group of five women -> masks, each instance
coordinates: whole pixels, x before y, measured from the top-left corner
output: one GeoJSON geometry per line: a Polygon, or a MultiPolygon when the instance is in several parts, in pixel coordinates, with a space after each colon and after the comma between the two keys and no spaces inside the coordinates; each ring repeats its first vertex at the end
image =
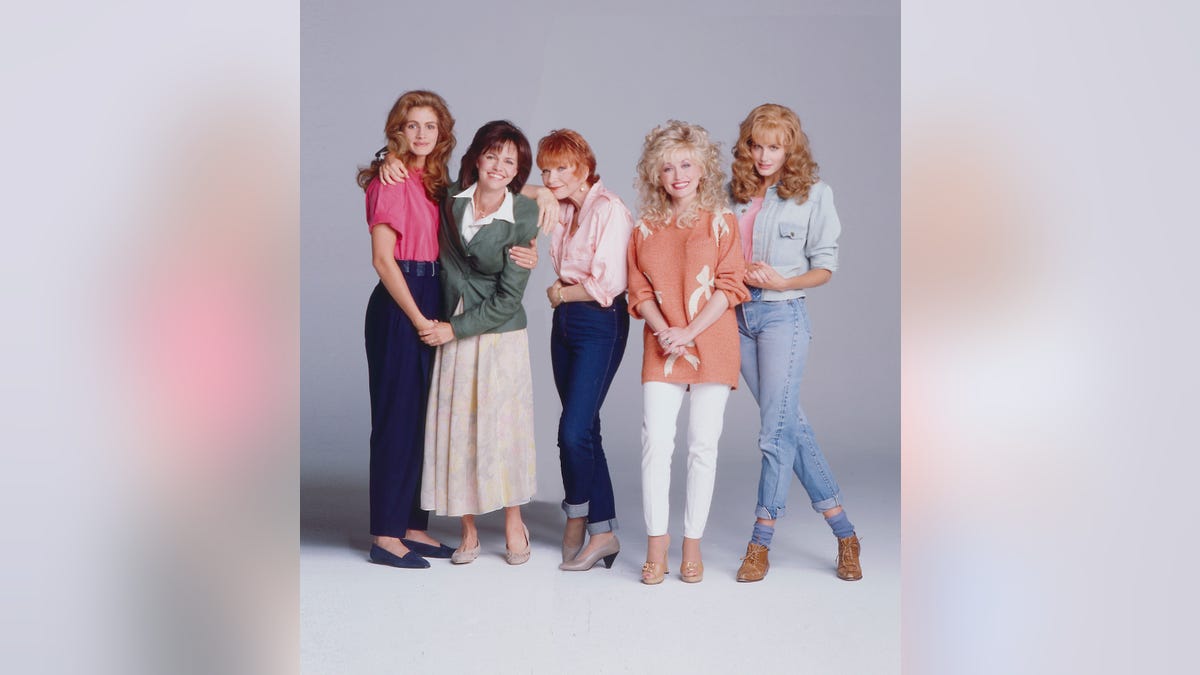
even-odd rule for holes
{"type": "Polygon", "coordinates": [[[838,539],[837,576],[849,580],[861,579],[858,538],[841,505],[840,490],[799,405],[799,388],[811,336],[804,290],[826,283],[837,268],[838,219],[830,188],[820,180],[797,115],[779,104],[758,105],[741,125],[728,185],[716,145],[700,126],[672,120],[648,133],[637,168],[639,219],[601,182],[592,148],[575,130],[554,130],[538,143],[536,158],[523,132],[507,121],[488,122],[477,131],[452,183],[447,163],[455,142],[452,117],[442,97],[425,90],[402,94],[387,117],[385,152],[357,177],[364,190],[378,284],[368,304],[365,329],[372,411],[370,489],[373,562],[400,567],[429,567],[428,557],[469,564],[482,549],[473,517],[504,508],[507,563],[524,564],[532,550],[519,506],[530,501],[535,490],[532,381],[522,297],[537,256],[538,227],[550,236],[550,255],[557,278],[546,291],[553,313],[550,357],[562,408],[558,431],[566,519],[560,569],[577,572],[613,563],[620,549],[612,483],[600,431],[600,410],[625,350],[631,316],[643,319],[642,502],[648,538],[642,583],[658,584],[668,572],[668,496],[676,421],[684,396],[690,394],[686,498],[680,578],[689,583],[704,578],[700,546],[711,502],[725,405],[741,374],[760,408],[761,469],[753,532],[736,579],[753,582],[765,578],[775,520],[783,515],[793,471],[838,539]],[[454,550],[427,535],[428,511],[462,518],[462,543],[454,550]],[[527,185],[534,159],[541,170],[542,187],[527,185]]]}

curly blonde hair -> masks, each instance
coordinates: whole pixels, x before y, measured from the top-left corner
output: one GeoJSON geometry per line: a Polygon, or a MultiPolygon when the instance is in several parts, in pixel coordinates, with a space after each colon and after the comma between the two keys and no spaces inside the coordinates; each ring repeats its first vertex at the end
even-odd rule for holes
{"type": "MultiPolygon", "coordinates": [[[[403,132],[403,126],[411,109],[427,106],[433,110],[438,120],[438,137],[433,150],[426,158],[422,181],[426,194],[431,201],[438,203],[450,181],[448,163],[452,151],[456,144],[454,132],[454,121],[443,98],[432,91],[412,90],[401,95],[394,104],[387,117],[385,129],[389,154],[400,158],[406,166],[410,166],[414,158],[408,146],[408,141],[403,132]]],[[[382,162],[375,160],[369,166],[358,169],[357,183],[364,190],[379,173],[382,162]]]]}
{"type": "Polygon", "coordinates": [[[802,204],[807,198],[810,189],[819,179],[819,167],[812,157],[808,138],[802,129],[798,116],[790,108],[777,104],[767,103],[755,107],[740,125],[738,141],[733,150],[732,176],[730,191],[734,200],[743,203],[751,201],[764,180],[757,173],[751,151],[754,137],[775,139],[786,148],[786,158],[777,182],[777,194],[784,199],[794,199],[802,204]]]}
{"type": "Polygon", "coordinates": [[[642,220],[654,227],[663,227],[674,218],[677,226],[690,227],[696,224],[698,210],[703,209],[716,214],[728,206],[724,188],[725,176],[721,166],[719,144],[711,140],[704,127],[670,119],[666,124],[655,127],[645,138],[642,154],[637,165],[637,176],[635,180],[642,220]],[[684,212],[675,213],[669,196],[660,183],[661,166],[678,153],[688,153],[703,169],[696,198],[684,212]]]}

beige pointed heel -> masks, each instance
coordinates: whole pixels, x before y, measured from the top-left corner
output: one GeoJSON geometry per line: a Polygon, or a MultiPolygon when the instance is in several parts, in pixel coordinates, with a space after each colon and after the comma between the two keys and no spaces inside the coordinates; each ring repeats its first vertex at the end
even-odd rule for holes
{"type": "Polygon", "coordinates": [[[607,544],[598,548],[585,557],[578,557],[573,560],[560,564],[559,569],[565,571],[584,571],[589,570],[602,560],[606,568],[610,569],[620,550],[620,541],[614,536],[611,541],[607,544]]]}

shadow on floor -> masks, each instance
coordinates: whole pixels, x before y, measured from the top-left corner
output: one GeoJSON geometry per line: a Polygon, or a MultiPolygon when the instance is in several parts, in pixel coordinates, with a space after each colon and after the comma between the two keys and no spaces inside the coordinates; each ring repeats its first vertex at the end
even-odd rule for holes
{"type": "MultiPolygon", "coordinates": [[[[366,482],[320,478],[303,481],[300,488],[300,539],[302,545],[323,546],[354,549],[366,553],[370,548],[368,489],[366,482]]],[[[560,546],[565,517],[557,502],[534,501],[522,507],[522,517],[530,532],[531,541],[536,545],[552,546],[555,550],[560,546]]],[[[486,549],[503,551],[504,529],[504,514],[502,510],[476,517],[476,524],[486,549]]],[[[460,522],[458,518],[430,515],[430,534],[451,546],[458,546],[460,535],[460,522]]]]}

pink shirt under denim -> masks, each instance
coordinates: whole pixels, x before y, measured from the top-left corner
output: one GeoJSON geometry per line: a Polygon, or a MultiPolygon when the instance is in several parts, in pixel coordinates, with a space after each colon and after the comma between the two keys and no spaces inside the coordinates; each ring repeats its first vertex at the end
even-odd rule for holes
{"type": "Polygon", "coordinates": [[[742,247],[745,259],[747,263],[754,262],[753,257],[753,233],[755,220],[763,205],[763,197],[753,197],[750,202],[749,208],[739,219],[739,225],[742,247]]]}
{"type": "Polygon", "coordinates": [[[626,259],[629,240],[633,229],[632,216],[619,197],[605,188],[599,179],[590,189],[579,210],[579,226],[574,235],[567,235],[575,210],[574,204],[568,203],[560,210],[560,223],[553,229],[550,249],[551,261],[560,280],[569,285],[580,284],[601,306],[610,307],[614,299],[626,290],[627,282],[626,259]]]}
{"type": "Polygon", "coordinates": [[[407,179],[402,184],[384,185],[377,176],[368,185],[366,191],[366,217],[370,230],[379,224],[387,224],[398,234],[394,252],[394,259],[401,260],[432,261],[438,259],[438,207],[426,195],[422,181],[423,170],[410,168],[407,179]]]}

